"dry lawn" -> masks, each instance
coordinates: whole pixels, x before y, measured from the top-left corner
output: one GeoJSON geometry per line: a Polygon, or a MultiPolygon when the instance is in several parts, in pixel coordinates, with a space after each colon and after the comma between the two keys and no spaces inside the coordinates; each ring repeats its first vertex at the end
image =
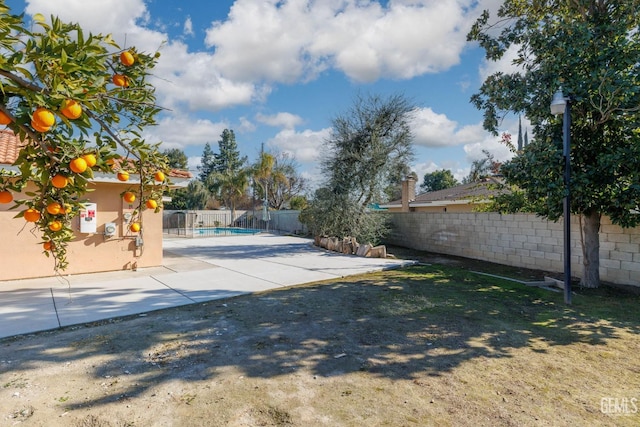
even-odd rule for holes
{"type": "Polygon", "coordinates": [[[587,292],[578,290],[571,307],[563,305],[562,294],[476,274],[452,265],[428,265],[250,295],[0,341],[0,425],[53,426],[530,426],[640,425],[640,297],[608,289],[587,292]]]}

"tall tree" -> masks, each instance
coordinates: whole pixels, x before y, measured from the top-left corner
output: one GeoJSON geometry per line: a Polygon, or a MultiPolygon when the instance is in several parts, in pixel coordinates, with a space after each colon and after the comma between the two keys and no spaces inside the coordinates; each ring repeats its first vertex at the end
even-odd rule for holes
{"type": "Polygon", "coordinates": [[[258,191],[257,195],[266,202],[268,203],[268,195],[269,185],[271,178],[274,173],[274,168],[275,160],[274,156],[267,152],[263,149],[260,153],[260,155],[256,163],[251,168],[251,172],[254,183],[254,186],[258,191]]]}
{"type": "Polygon", "coordinates": [[[455,178],[450,170],[441,169],[443,170],[438,170],[431,173],[426,173],[424,176],[423,181],[420,187],[423,191],[428,192],[436,191],[452,187],[460,184],[455,178]]]}
{"type": "Polygon", "coordinates": [[[565,94],[569,96],[572,110],[571,185],[571,212],[582,216],[584,240],[582,286],[595,287],[599,285],[599,232],[601,215],[607,215],[615,223],[626,228],[640,224],[640,216],[634,213],[640,208],[640,135],[637,130],[640,118],[640,2],[618,0],[534,1],[506,0],[492,22],[488,10],[477,20],[468,36],[469,40],[477,40],[484,49],[488,60],[500,60],[511,46],[518,50],[514,63],[520,70],[509,73],[498,72],[488,77],[472,101],[484,114],[484,127],[496,134],[500,118],[507,112],[525,113],[534,126],[535,140],[501,169],[507,181],[525,190],[524,194],[537,213],[552,220],[558,220],[562,214],[562,200],[564,196],[562,140],[562,118],[552,118],[549,108],[553,93],[561,86],[565,94]]]}
{"type": "Polygon", "coordinates": [[[191,180],[186,188],[177,189],[171,192],[171,201],[165,204],[165,209],[180,210],[200,210],[205,208],[210,197],[210,193],[204,184],[198,180],[191,180]]]}
{"type": "Polygon", "coordinates": [[[264,192],[266,189],[266,197],[270,208],[278,210],[283,209],[287,206],[293,197],[301,195],[306,189],[306,180],[298,172],[295,160],[287,154],[282,152],[269,153],[261,154],[260,160],[254,167],[259,166],[257,170],[264,169],[253,177],[267,184],[266,185],[260,184],[257,186],[259,198],[265,198],[264,192]],[[268,163],[264,164],[263,155],[268,159],[268,163]],[[265,171],[265,166],[268,166],[265,171]]]}
{"type": "Polygon", "coordinates": [[[246,155],[241,157],[237,144],[233,130],[225,129],[222,133],[218,142],[218,153],[213,153],[208,143],[205,146],[205,151],[203,154],[200,178],[203,179],[211,194],[224,202],[227,207],[231,208],[235,215],[235,208],[238,202],[242,199],[247,188],[250,171],[245,166],[247,159],[246,155]]]}
{"type": "Polygon", "coordinates": [[[22,15],[13,15],[4,0],[0,0],[0,121],[27,143],[21,150],[15,163],[20,172],[17,176],[0,175],[0,191],[5,199],[15,201],[11,209],[20,208],[18,215],[32,226],[32,233],[42,238],[45,255],[54,259],[54,270],[64,270],[68,264],[66,257],[68,242],[74,239],[75,218],[84,206],[86,193],[94,171],[114,174],[114,167],[140,175],[138,206],[130,221],[140,223],[140,213],[150,197],[156,204],[166,186],[166,180],[156,180],[156,173],[166,169],[166,158],[158,151],[158,144],[150,144],[140,138],[145,127],[155,124],[155,116],[160,110],[155,104],[154,89],[147,79],[159,54],[139,52],[135,47],[121,49],[110,35],[86,34],[78,24],[66,23],[54,16],[49,20],[39,14],[33,15],[32,22],[25,25],[22,15]],[[64,207],[64,213],[46,208],[53,204],[64,207]],[[127,153],[128,159],[121,161],[121,153],[127,153]],[[162,181],[163,188],[154,181],[162,181]]]}
{"type": "Polygon", "coordinates": [[[185,153],[181,150],[176,148],[167,149],[162,152],[167,157],[168,161],[168,166],[172,168],[183,170],[188,170],[188,159],[185,153]]]}
{"type": "Polygon", "coordinates": [[[225,203],[225,206],[231,210],[232,219],[235,219],[236,206],[244,197],[249,184],[249,170],[245,168],[234,170],[226,170],[222,172],[214,172],[209,175],[209,187],[215,190],[214,195],[225,203]]]}
{"type": "Polygon", "coordinates": [[[244,167],[247,161],[247,157],[240,155],[234,132],[233,130],[226,129],[221,133],[221,138],[218,142],[218,153],[213,153],[213,161],[212,163],[214,172],[223,173],[230,171],[236,171],[244,167]]]}
{"type": "Polygon", "coordinates": [[[207,142],[204,147],[202,156],[201,157],[201,163],[198,167],[199,173],[198,178],[201,182],[206,183],[208,179],[209,174],[213,172],[215,168],[215,154],[213,151],[209,142],[207,142]]]}
{"type": "Polygon", "coordinates": [[[313,199],[301,217],[306,220],[310,230],[318,234],[324,234],[340,237],[353,236],[363,241],[369,240],[375,243],[385,231],[383,217],[378,215],[368,215],[367,209],[370,203],[384,199],[384,190],[391,177],[398,170],[406,166],[413,157],[412,144],[412,136],[409,123],[414,107],[406,98],[396,95],[385,98],[375,95],[367,97],[358,97],[350,110],[334,119],[330,138],[326,142],[327,150],[321,164],[324,180],[322,188],[316,192],[313,199]]]}

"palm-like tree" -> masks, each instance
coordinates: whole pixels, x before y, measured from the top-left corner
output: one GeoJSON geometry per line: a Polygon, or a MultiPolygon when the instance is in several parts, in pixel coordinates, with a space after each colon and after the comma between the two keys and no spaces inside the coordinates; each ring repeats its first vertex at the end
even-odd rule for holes
{"type": "Polygon", "coordinates": [[[235,221],[235,215],[236,205],[245,193],[249,184],[249,171],[244,168],[236,170],[227,170],[223,172],[213,172],[208,176],[209,186],[215,190],[217,197],[223,201],[227,207],[231,208],[232,220],[235,221]]]}

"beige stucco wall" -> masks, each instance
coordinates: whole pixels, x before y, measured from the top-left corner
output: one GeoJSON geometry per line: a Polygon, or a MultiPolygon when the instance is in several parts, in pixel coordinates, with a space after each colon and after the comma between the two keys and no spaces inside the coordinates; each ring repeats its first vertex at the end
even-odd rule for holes
{"type": "MultiPolygon", "coordinates": [[[[562,272],[564,268],[563,257],[564,234],[562,222],[547,221],[533,214],[502,215],[497,213],[443,213],[411,212],[407,213],[391,213],[393,232],[385,241],[390,244],[438,253],[448,254],[521,267],[557,272],[562,272]]],[[[608,218],[603,217],[600,235],[600,280],[620,284],[640,286],[640,227],[627,229],[613,225],[608,218]]],[[[573,276],[581,277],[583,259],[581,246],[580,225],[577,218],[573,216],[571,230],[571,263],[573,276]]]]}
{"type": "MultiPolygon", "coordinates": [[[[129,207],[122,201],[120,194],[127,188],[127,184],[96,183],[91,185],[95,190],[84,197],[89,201],[97,204],[97,234],[83,234],[79,232],[79,218],[73,218],[72,227],[76,232],[76,239],[69,244],[67,257],[70,267],[63,274],[75,274],[130,269],[135,262],[138,268],[162,265],[162,214],[147,210],[143,212],[142,220],[143,246],[137,249],[135,236],[124,226],[125,222],[123,214],[129,207]],[[104,235],[105,223],[116,222],[117,230],[115,237],[106,238],[104,235]]],[[[1,261],[0,280],[8,280],[51,276],[55,274],[53,259],[43,254],[40,235],[37,229],[32,231],[33,225],[25,222],[22,218],[13,218],[17,212],[7,209],[14,204],[0,204],[0,257],[1,261]]]]}

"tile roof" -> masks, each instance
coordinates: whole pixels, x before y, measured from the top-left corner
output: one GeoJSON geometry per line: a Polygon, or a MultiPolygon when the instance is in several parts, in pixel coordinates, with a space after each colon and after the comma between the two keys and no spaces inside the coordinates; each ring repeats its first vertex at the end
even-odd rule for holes
{"type": "MultiPolygon", "coordinates": [[[[424,203],[428,203],[449,201],[449,202],[462,200],[485,199],[489,196],[498,194],[503,191],[496,189],[495,186],[502,183],[501,178],[495,177],[490,177],[483,181],[464,184],[441,190],[422,193],[416,196],[414,200],[410,201],[410,205],[424,203]]],[[[402,199],[388,203],[386,206],[402,205],[402,199]]]]}
{"type": "Polygon", "coordinates": [[[22,147],[27,146],[27,141],[21,141],[18,136],[14,134],[11,130],[0,130],[0,164],[13,164],[17,158],[22,147]]]}
{"type": "MultiPolygon", "coordinates": [[[[4,129],[0,131],[0,165],[4,164],[11,165],[15,162],[21,149],[28,144],[28,140],[22,141],[18,137],[12,130],[4,129]]],[[[173,169],[167,174],[169,177],[176,178],[187,179],[192,178],[192,174],[188,171],[177,169],[173,169]]]]}
{"type": "Polygon", "coordinates": [[[489,178],[483,181],[464,184],[437,191],[428,192],[417,195],[414,202],[448,201],[461,200],[475,198],[486,198],[487,196],[496,194],[497,192],[494,186],[500,183],[499,181],[493,178],[489,178]]]}

